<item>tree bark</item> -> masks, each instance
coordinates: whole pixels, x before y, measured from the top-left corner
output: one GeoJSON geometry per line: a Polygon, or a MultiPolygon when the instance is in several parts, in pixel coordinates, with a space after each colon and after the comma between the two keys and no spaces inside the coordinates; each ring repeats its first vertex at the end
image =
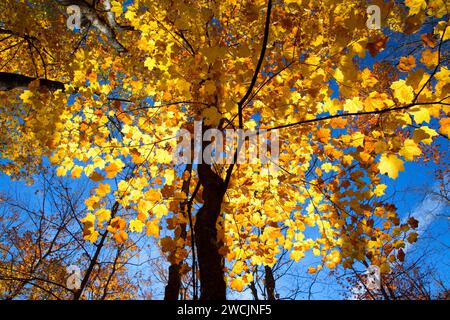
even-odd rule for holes
{"type": "Polygon", "coordinates": [[[273,274],[272,268],[268,266],[265,266],[265,283],[267,294],[268,300],[275,300],[275,280],[273,274]]]}
{"type": "Polygon", "coordinates": [[[226,286],[223,268],[224,268],[222,256],[219,251],[220,247],[217,238],[217,231],[216,224],[221,214],[221,205],[225,191],[225,187],[223,179],[214,172],[209,165],[204,163],[198,165],[199,180],[203,187],[203,205],[198,211],[196,215],[195,230],[196,245],[197,249],[200,277],[201,300],[226,300],[226,286]]]}
{"type": "Polygon", "coordinates": [[[181,284],[180,264],[171,264],[168,270],[169,272],[167,285],[165,287],[165,291],[164,300],[168,300],[173,301],[178,300],[181,284]]]}
{"type": "MultiPolygon", "coordinates": [[[[14,73],[0,72],[0,91],[6,91],[18,88],[24,89],[28,89],[28,85],[33,81],[38,79],[37,78],[31,77],[26,76],[14,73]]],[[[55,91],[59,89],[64,90],[64,83],[57,81],[50,80],[46,79],[39,79],[39,87],[44,87],[51,91],[55,91]]]]}
{"type": "Polygon", "coordinates": [[[252,295],[254,300],[257,301],[259,300],[258,293],[256,286],[254,281],[251,281],[249,285],[250,291],[251,289],[252,295]]]}

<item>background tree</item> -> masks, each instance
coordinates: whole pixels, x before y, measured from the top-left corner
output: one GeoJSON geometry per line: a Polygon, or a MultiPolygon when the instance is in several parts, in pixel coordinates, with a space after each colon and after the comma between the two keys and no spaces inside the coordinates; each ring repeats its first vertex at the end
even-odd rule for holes
{"type": "Polygon", "coordinates": [[[125,299],[136,298],[136,282],[133,278],[133,272],[129,269],[130,261],[136,253],[136,244],[130,242],[118,245],[110,241],[93,245],[84,241],[82,234],[83,224],[81,220],[86,215],[83,202],[85,190],[83,184],[71,185],[65,184],[53,174],[42,174],[35,185],[34,197],[30,197],[19,191],[1,195],[1,216],[0,225],[2,236],[0,262],[0,281],[1,297],[5,299],[25,298],[30,299],[125,299]],[[79,290],[67,283],[71,274],[68,269],[71,265],[80,269],[80,282],[85,284],[79,290]]]}

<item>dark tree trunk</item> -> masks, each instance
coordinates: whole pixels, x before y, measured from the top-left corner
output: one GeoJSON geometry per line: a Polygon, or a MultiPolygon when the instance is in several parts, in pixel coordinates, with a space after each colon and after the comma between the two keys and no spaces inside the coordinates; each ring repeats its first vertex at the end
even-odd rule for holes
{"type": "Polygon", "coordinates": [[[195,236],[197,251],[200,275],[201,300],[226,300],[226,285],[224,277],[223,264],[223,258],[219,251],[220,245],[217,240],[217,230],[216,225],[221,213],[221,205],[225,191],[225,186],[222,178],[215,173],[208,164],[198,164],[199,180],[203,187],[203,205],[198,211],[196,215],[195,229],[195,236]]]}
{"type": "Polygon", "coordinates": [[[169,273],[168,282],[165,288],[165,293],[164,300],[178,300],[181,285],[180,264],[171,264],[169,267],[169,273]]]}
{"type": "Polygon", "coordinates": [[[275,300],[275,280],[273,274],[272,268],[268,266],[265,266],[265,283],[267,294],[268,300],[275,300]]]}
{"type": "Polygon", "coordinates": [[[249,287],[252,293],[253,297],[254,300],[257,301],[259,300],[258,293],[256,286],[254,281],[251,281],[249,285],[249,287]]]}
{"type": "MultiPolygon", "coordinates": [[[[14,73],[0,72],[0,91],[6,91],[11,90],[16,88],[27,89],[29,84],[33,81],[38,79],[37,78],[31,77],[26,76],[14,73]]],[[[56,91],[54,90],[60,89],[64,92],[64,83],[58,81],[54,81],[46,79],[39,79],[39,87],[44,87],[51,91],[56,91]]]]}

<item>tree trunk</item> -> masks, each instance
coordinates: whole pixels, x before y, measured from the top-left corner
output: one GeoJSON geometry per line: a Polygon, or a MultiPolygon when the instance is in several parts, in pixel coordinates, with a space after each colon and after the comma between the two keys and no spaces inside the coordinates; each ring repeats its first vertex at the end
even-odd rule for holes
{"type": "Polygon", "coordinates": [[[195,236],[197,251],[200,275],[201,300],[226,300],[226,284],[224,279],[223,260],[219,251],[220,245],[217,240],[217,231],[216,224],[221,213],[221,205],[225,191],[225,186],[222,178],[215,173],[208,164],[203,163],[198,165],[199,180],[203,188],[203,205],[198,211],[196,215],[195,229],[195,236]]]}
{"type": "Polygon", "coordinates": [[[249,285],[250,291],[251,289],[252,295],[254,300],[257,301],[259,300],[258,293],[256,286],[254,281],[251,281],[249,285]]]}
{"type": "Polygon", "coordinates": [[[178,300],[181,285],[180,264],[171,264],[169,267],[169,273],[168,282],[165,288],[165,291],[164,300],[178,300]]]}
{"type": "Polygon", "coordinates": [[[268,300],[275,300],[275,280],[273,274],[272,268],[268,266],[265,266],[265,283],[267,294],[268,300]]]}
{"type": "MultiPolygon", "coordinates": [[[[0,91],[6,91],[11,90],[16,88],[27,89],[29,84],[33,81],[38,79],[34,77],[30,77],[14,73],[0,72],[0,91]]],[[[39,87],[44,87],[51,91],[60,90],[64,91],[64,83],[57,81],[50,80],[46,79],[39,79],[39,83],[39,87]]]]}

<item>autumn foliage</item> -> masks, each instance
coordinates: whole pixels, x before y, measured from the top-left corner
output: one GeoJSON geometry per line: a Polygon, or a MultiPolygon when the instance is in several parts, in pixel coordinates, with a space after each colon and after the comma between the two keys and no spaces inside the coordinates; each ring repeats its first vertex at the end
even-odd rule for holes
{"type": "MultiPolygon", "coordinates": [[[[404,259],[404,247],[417,241],[417,220],[400,218],[396,205],[387,199],[388,184],[404,172],[408,162],[448,161],[437,139],[448,140],[450,133],[449,4],[442,0],[371,1],[349,0],[237,0],[217,1],[117,0],[87,1],[4,0],[0,5],[0,135],[1,153],[0,170],[12,178],[30,182],[48,166],[56,170],[56,175],[70,181],[88,181],[89,188],[83,197],[80,235],[86,242],[118,250],[142,236],[150,237],[168,265],[165,298],[178,299],[183,281],[189,278],[190,298],[226,299],[227,288],[239,292],[256,284],[256,270],[264,270],[267,298],[274,298],[275,282],[271,270],[281,258],[301,264],[307,256],[320,257],[320,264],[309,265],[308,274],[341,268],[349,270],[358,265],[377,265],[385,276],[404,259]],[[193,131],[194,121],[202,120],[204,129],[250,129],[279,132],[280,150],[278,159],[264,163],[260,159],[238,164],[176,164],[174,157],[179,129],[193,131]],[[79,30],[67,29],[67,6],[78,5],[83,13],[79,30]],[[368,5],[380,7],[381,28],[370,29],[366,23],[368,5]]],[[[90,298],[75,290],[73,298],[90,298]]],[[[113,287],[121,283],[120,278],[112,277],[113,287]]],[[[108,269],[97,269],[107,280],[108,269]]],[[[0,278],[0,293],[5,290],[0,278]]]]}

